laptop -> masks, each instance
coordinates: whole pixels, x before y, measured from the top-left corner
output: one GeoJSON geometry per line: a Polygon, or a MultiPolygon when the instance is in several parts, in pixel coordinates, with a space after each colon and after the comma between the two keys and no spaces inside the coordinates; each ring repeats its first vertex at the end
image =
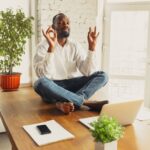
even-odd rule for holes
{"type": "Polygon", "coordinates": [[[80,122],[87,127],[91,129],[92,129],[92,125],[91,127],[90,123],[97,120],[97,118],[101,116],[102,115],[106,115],[116,118],[120,124],[124,126],[124,125],[128,125],[132,124],[135,120],[138,113],[142,105],[143,101],[144,100],[131,100],[133,101],[128,101],[120,102],[105,104],[102,109],[99,116],[84,118],[79,119],[80,122]]]}

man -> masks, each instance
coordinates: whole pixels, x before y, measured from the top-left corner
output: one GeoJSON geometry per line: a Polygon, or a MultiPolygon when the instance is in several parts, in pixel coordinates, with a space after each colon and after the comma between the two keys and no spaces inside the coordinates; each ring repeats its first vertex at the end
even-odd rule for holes
{"type": "Polygon", "coordinates": [[[56,107],[64,113],[68,113],[77,109],[83,109],[100,110],[101,105],[108,103],[108,101],[97,102],[93,102],[87,101],[96,91],[102,87],[107,83],[108,79],[107,75],[102,71],[96,71],[96,65],[94,60],[95,54],[96,41],[98,37],[99,33],[96,33],[96,26],[93,31],[90,27],[89,29],[88,36],[87,35],[89,48],[87,55],[82,53],[84,52],[79,44],[80,43],[75,42],[69,38],[70,32],[70,23],[68,17],[64,14],[61,13],[54,16],[52,24],[45,32],[42,30],[45,40],[38,45],[36,54],[34,58],[34,65],[35,71],[39,79],[35,82],[34,87],[35,91],[41,96],[44,101],[52,103],[56,103],[56,107]],[[78,76],[78,72],[82,73],[82,76],[78,76]]]}

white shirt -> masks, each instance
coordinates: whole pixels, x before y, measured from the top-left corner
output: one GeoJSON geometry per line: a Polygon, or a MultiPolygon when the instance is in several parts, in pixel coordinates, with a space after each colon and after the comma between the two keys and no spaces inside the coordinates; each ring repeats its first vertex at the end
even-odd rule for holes
{"type": "Polygon", "coordinates": [[[95,52],[88,50],[88,54],[85,50],[83,50],[79,43],[73,41],[69,39],[68,39],[66,43],[63,47],[57,43],[56,43],[54,52],[48,53],[48,48],[49,46],[47,40],[42,41],[38,46],[37,49],[37,51],[34,58],[34,68],[36,73],[38,77],[42,77],[44,76],[50,79],[55,80],[60,80],[67,79],[83,75],[88,76],[93,73],[97,70],[95,59],[95,52]],[[80,75],[79,73],[80,71],[80,75]]]}

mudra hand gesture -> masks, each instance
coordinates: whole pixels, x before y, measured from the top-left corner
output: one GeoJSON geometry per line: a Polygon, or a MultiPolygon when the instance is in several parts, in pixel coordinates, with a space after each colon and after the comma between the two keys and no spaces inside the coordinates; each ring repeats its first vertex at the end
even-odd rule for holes
{"type": "Polygon", "coordinates": [[[89,49],[90,51],[94,51],[96,46],[97,39],[99,35],[99,33],[100,32],[96,33],[96,28],[95,26],[93,31],[90,26],[89,30],[87,38],[88,38],[89,49]]]}
{"type": "Polygon", "coordinates": [[[57,41],[57,33],[52,27],[51,25],[46,31],[45,33],[43,29],[42,32],[44,36],[47,40],[49,44],[48,52],[53,52],[55,45],[57,41]]]}

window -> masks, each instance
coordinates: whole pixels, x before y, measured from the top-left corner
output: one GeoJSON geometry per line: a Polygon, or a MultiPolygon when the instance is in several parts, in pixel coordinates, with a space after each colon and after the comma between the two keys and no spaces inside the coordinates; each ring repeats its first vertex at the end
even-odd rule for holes
{"type": "Polygon", "coordinates": [[[149,51],[150,51],[149,47],[150,35],[149,36],[150,30],[150,3],[147,5],[141,4],[139,5],[135,3],[131,5],[126,3],[115,3],[111,4],[107,3],[105,8],[104,24],[105,28],[104,48],[103,50],[104,54],[104,66],[109,73],[110,79],[108,87],[108,95],[109,99],[113,101],[118,100],[145,99],[144,98],[146,91],[146,76],[148,76],[147,60],[149,56],[149,51]]]}

